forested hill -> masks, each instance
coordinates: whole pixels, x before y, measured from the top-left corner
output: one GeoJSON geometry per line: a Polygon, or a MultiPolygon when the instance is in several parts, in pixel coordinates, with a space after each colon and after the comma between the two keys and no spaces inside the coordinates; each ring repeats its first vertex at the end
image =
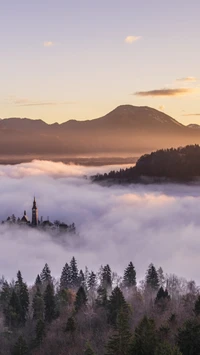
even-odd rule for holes
{"type": "Polygon", "coordinates": [[[146,154],[140,157],[135,166],[130,168],[124,169],[119,170],[121,171],[111,171],[107,174],[98,174],[92,177],[93,181],[107,181],[115,183],[147,182],[170,181],[183,182],[196,181],[200,176],[200,145],[189,145],[183,148],[173,149],[159,150],[150,154],[146,154]]]}

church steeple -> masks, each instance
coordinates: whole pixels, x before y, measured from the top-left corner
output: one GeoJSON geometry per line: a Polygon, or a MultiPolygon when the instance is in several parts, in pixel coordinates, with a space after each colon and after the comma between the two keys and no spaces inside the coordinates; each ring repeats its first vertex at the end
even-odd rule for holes
{"type": "Polygon", "coordinates": [[[32,225],[34,225],[34,226],[38,225],[38,210],[37,208],[35,196],[34,197],[32,211],[32,225]]]}

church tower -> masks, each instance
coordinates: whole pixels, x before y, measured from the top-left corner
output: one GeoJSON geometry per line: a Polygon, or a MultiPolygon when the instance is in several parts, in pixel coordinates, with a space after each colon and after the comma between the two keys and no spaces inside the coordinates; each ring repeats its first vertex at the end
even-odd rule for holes
{"type": "Polygon", "coordinates": [[[36,203],[35,196],[34,198],[32,210],[32,225],[37,226],[38,224],[38,211],[36,203]]]}

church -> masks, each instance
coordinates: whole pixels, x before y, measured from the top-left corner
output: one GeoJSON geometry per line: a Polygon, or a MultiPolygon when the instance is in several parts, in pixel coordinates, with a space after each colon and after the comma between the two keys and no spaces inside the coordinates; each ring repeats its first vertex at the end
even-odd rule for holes
{"type": "Polygon", "coordinates": [[[57,220],[52,223],[53,222],[49,221],[49,217],[44,222],[42,216],[39,220],[38,214],[38,210],[35,197],[34,198],[32,208],[32,215],[31,222],[29,219],[25,210],[22,218],[16,218],[14,214],[10,217],[8,217],[6,221],[2,221],[2,224],[16,225],[15,224],[22,226],[29,226],[35,228],[41,229],[43,230],[65,232],[75,233],[75,224],[73,223],[70,225],[64,223],[57,220]]]}

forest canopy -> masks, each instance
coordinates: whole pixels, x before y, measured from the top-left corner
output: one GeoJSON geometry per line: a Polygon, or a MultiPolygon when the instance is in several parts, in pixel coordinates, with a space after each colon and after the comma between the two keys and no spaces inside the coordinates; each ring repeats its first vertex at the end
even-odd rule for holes
{"type": "Polygon", "coordinates": [[[111,171],[108,173],[102,174],[98,174],[92,177],[93,181],[103,181],[105,180],[116,183],[147,182],[160,182],[164,181],[185,182],[194,181],[200,178],[200,145],[188,145],[188,146],[175,149],[174,148],[168,149],[164,149],[153,152],[150,154],[146,154],[140,157],[136,163],[137,164],[133,167],[125,169],[121,169],[118,171],[111,171]]]}
{"type": "Polygon", "coordinates": [[[27,354],[38,355],[62,355],[66,354],[75,355],[194,355],[200,354],[200,292],[194,281],[188,281],[173,274],[168,275],[164,273],[161,267],[157,268],[152,263],[148,266],[144,280],[137,281],[137,271],[133,262],[127,262],[127,266],[121,276],[112,271],[109,264],[100,267],[99,272],[89,271],[87,267],[83,270],[79,270],[76,259],[74,257],[64,265],[59,279],[55,279],[52,275],[49,265],[45,264],[43,269],[36,277],[34,284],[28,286],[24,280],[21,271],[17,272],[16,279],[9,283],[3,276],[0,283],[0,355],[23,355],[27,354]]]}

